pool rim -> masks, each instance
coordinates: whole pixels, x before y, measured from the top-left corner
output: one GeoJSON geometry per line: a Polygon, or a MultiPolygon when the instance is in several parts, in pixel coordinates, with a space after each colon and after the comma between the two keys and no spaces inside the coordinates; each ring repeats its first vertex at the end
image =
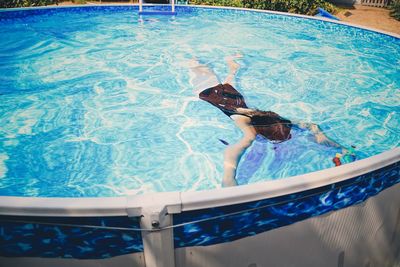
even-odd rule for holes
{"type": "MultiPolygon", "coordinates": [[[[129,195],[118,197],[84,197],[80,198],[46,197],[26,197],[0,196],[0,215],[49,216],[83,216],[87,217],[98,216],[141,216],[143,210],[153,207],[163,207],[171,214],[179,213],[186,211],[210,208],[254,201],[300,192],[321,187],[343,181],[356,176],[362,175],[400,161],[400,146],[368,158],[344,165],[305,174],[284,178],[277,180],[260,182],[252,184],[226,188],[219,188],[200,191],[166,192],[149,193],[142,195],[129,195]]],[[[346,26],[381,34],[400,39],[399,34],[379,30],[346,22],[329,20],[325,18],[282,12],[265,10],[230,7],[219,7],[199,5],[177,5],[177,6],[212,9],[237,10],[271,14],[309,19],[346,26]]],[[[50,9],[86,8],[95,6],[102,7],[113,7],[138,6],[138,4],[98,4],[94,5],[48,6],[40,7],[14,8],[0,9],[0,13],[27,10],[50,9]]]]}
{"type": "Polygon", "coordinates": [[[166,210],[168,214],[175,214],[187,211],[204,209],[244,203],[297,193],[330,185],[378,170],[395,163],[400,162],[400,146],[390,150],[371,157],[347,164],[301,175],[275,180],[233,187],[211,189],[202,191],[168,192],[159,192],[140,195],[128,195],[120,197],[89,197],[75,198],[25,197],[0,196],[0,215],[41,216],[52,216],[56,217],[67,216],[93,217],[98,216],[123,216],[138,217],[142,215],[143,211],[149,209],[166,210]]]}

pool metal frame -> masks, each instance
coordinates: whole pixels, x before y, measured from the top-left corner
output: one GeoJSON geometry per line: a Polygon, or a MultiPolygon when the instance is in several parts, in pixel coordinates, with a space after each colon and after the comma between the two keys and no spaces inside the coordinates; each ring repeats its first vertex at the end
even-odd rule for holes
{"type": "MultiPolygon", "coordinates": [[[[176,266],[173,255],[175,248],[173,238],[173,216],[186,212],[234,205],[264,200],[311,190],[339,183],[355,177],[358,177],[400,162],[400,147],[391,150],[372,157],[337,167],[283,179],[247,185],[196,192],[178,192],[154,193],[143,195],[130,195],[123,197],[91,198],[51,198],[29,197],[12,197],[0,196],[0,215],[9,216],[77,217],[102,217],[117,216],[140,217],[140,229],[142,236],[146,266],[176,266]]],[[[189,7],[241,10],[296,17],[324,21],[380,33],[400,39],[400,35],[339,21],[334,21],[324,18],[270,11],[239,8],[200,6],[193,6],[189,7]]],[[[81,7],[82,6],[68,6],[64,7],[52,7],[0,9],[0,12],[9,12],[17,10],[81,7]]],[[[120,5],[98,5],[102,6],[122,6],[120,5]]]]}

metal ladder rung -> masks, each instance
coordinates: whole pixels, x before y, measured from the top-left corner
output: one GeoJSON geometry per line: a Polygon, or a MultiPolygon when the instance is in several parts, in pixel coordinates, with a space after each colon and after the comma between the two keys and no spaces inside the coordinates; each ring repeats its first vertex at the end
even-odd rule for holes
{"type": "Polygon", "coordinates": [[[174,11],[158,11],[154,10],[152,11],[139,11],[139,15],[176,15],[177,13],[176,11],[172,12],[174,11]]]}
{"type": "Polygon", "coordinates": [[[139,0],[139,15],[176,15],[177,13],[175,10],[175,0],[169,0],[170,2],[171,7],[171,11],[155,10],[143,11],[143,0],[139,0]]]}

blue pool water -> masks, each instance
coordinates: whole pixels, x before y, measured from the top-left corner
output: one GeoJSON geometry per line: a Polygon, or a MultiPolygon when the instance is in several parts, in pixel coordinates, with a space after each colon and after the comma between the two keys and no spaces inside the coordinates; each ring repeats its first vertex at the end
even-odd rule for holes
{"type": "MultiPolygon", "coordinates": [[[[166,191],[202,190],[220,187],[225,146],[218,139],[233,143],[241,137],[241,132],[228,117],[211,105],[198,99],[191,82],[190,62],[194,57],[213,70],[222,82],[228,73],[225,58],[238,53],[242,55],[236,85],[250,107],[274,111],[291,120],[317,123],[330,138],[346,147],[356,145],[358,159],[369,157],[398,146],[400,138],[400,40],[389,36],[325,22],[263,13],[191,8],[179,8],[177,17],[157,16],[138,18],[136,7],[87,7],[13,12],[0,12],[0,129],[0,195],[65,197],[110,196],[166,191]]],[[[266,181],[333,167],[332,158],[338,150],[315,144],[307,132],[302,132],[296,139],[277,145],[258,139],[243,156],[238,169],[238,179],[244,183],[266,181]]]]}

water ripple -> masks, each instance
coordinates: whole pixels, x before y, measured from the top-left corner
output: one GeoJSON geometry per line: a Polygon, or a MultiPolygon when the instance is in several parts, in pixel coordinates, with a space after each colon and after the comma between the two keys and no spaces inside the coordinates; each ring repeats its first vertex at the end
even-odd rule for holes
{"type": "MultiPolygon", "coordinates": [[[[400,41],[391,37],[328,23],[274,15],[230,11],[193,9],[176,17],[157,17],[141,20],[128,8],[88,9],[83,13],[67,9],[0,20],[0,127],[0,194],[23,196],[111,196],[159,191],[202,190],[219,187],[222,174],[223,151],[226,147],[218,139],[234,144],[242,134],[225,115],[211,105],[199,100],[190,81],[188,62],[194,58],[209,66],[222,81],[228,73],[225,57],[238,53],[242,54],[236,84],[250,107],[275,111],[292,120],[318,123],[329,137],[345,146],[356,145],[359,158],[371,156],[398,146],[400,142],[400,68],[400,41]]],[[[238,172],[246,183],[270,180],[332,167],[332,158],[337,150],[316,145],[309,134],[300,132],[296,138],[280,145],[267,144],[258,139],[243,157],[238,172]],[[249,159],[259,154],[259,163],[256,167],[249,159]]]]}

